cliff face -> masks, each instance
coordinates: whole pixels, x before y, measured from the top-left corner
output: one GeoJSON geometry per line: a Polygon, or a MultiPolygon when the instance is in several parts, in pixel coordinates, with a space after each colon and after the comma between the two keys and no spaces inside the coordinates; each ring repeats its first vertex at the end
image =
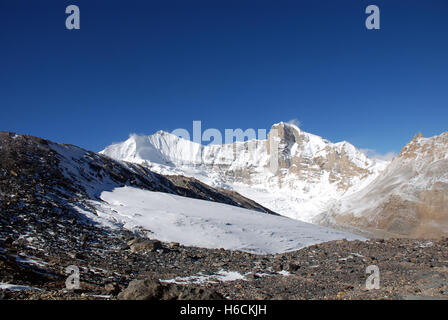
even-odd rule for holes
{"type": "MultiPolygon", "coordinates": [[[[305,180],[311,183],[317,183],[321,182],[323,177],[328,178],[328,183],[332,184],[336,190],[345,191],[361,180],[372,174],[376,174],[376,162],[368,158],[361,152],[348,142],[342,142],[334,144],[317,136],[302,131],[298,128],[288,124],[280,123],[272,127],[267,145],[269,151],[271,142],[273,138],[272,131],[276,130],[278,135],[279,165],[279,171],[280,181],[284,180],[287,175],[291,174],[295,175],[298,180],[305,180]]],[[[293,179],[288,185],[294,187],[293,179]]]]}
{"type": "Polygon", "coordinates": [[[400,153],[385,170],[371,183],[367,187],[356,193],[335,203],[327,212],[316,217],[315,222],[331,225],[340,225],[368,230],[378,235],[433,238],[448,235],[448,131],[440,135],[425,139],[421,134],[417,135],[402,149],[400,153]]]}

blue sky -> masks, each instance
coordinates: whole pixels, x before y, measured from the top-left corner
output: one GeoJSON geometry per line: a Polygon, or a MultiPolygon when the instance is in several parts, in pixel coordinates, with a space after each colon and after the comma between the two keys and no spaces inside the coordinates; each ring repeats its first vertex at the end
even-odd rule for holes
{"type": "Polygon", "coordinates": [[[447,130],[448,110],[448,44],[447,1],[378,0],[364,1],[342,0],[315,1],[283,0],[200,0],[129,1],[42,0],[36,1],[0,1],[0,129],[39,136],[99,151],[110,143],[125,140],[129,133],[152,133],[160,129],[170,131],[176,128],[192,129],[192,120],[201,120],[203,129],[210,128],[268,128],[274,123],[298,118],[303,129],[333,141],[348,140],[358,147],[373,149],[380,153],[396,152],[418,132],[431,136],[447,130]],[[381,11],[381,30],[366,30],[364,23],[367,16],[364,12],[368,4],[377,4],[381,11]],[[81,30],[65,29],[65,7],[71,4],[79,5],[81,13],[81,30]]]}

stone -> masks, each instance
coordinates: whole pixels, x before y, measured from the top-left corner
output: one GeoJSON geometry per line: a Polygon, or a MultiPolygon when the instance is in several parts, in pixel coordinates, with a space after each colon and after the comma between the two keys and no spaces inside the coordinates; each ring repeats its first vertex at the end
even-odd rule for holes
{"type": "Polygon", "coordinates": [[[183,285],[171,284],[163,285],[156,279],[149,278],[142,280],[135,280],[130,282],[129,286],[118,295],[118,300],[216,300],[223,299],[222,295],[213,290],[204,288],[190,287],[183,285]]]}
{"type": "Polygon", "coordinates": [[[170,248],[173,249],[177,248],[181,245],[177,242],[170,242],[169,245],[170,248]]]}
{"type": "Polygon", "coordinates": [[[119,293],[120,289],[117,283],[107,283],[104,287],[106,293],[113,295],[117,295],[119,293]]]}
{"type": "Polygon", "coordinates": [[[139,238],[134,238],[130,240],[127,242],[128,247],[129,246],[131,246],[136,243],[142,240],[139,238]]]}
{"type": "Polygon", "coordinates": [[[143,280],[134,280],[130,282],[128,287],[125,290],[118,294],[118,300],[158,300],[162,298],[163,288],[160,282],[156,280],[148,279],[143,280]]]}
{"type": "Polygon", "coordinates": [[[143,251],[155,251],[162,248],[162,244],[160,241],[156,240],[149,240],[145,239],[145,240],[140,241],[131,245],[130,248],[131,253],[133,253],[143,251]]]}
{"type": "Polygon", "coordinates": [[[292,272],[294,272],[298,270],[299,268],[300,270],[300,266],[296,264],[292,263],[289,263],[287,266],[286,270],[292,272]]]}

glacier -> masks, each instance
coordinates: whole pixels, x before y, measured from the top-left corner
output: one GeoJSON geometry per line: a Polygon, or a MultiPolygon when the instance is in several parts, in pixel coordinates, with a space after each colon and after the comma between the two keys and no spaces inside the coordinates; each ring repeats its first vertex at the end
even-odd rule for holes
{"type": "Polygon", "coordinates": [[[99,221],[106,223],[112,221],[130,230],[145,230],[146,236],[168,242],[178,242],[183,245],[210,248],[222,248],[230,250],[239,250],[252,253],[261,254],[279,253],[296,250],[314,244],[334,240],[354,240],[363,238],[352,234],[287,218],[214,202],[189,198],[161,192],[150,191],[127,186],[113,189],[112,191],[103,191],[101,195],[101,201],[93,201],[89,202],[96,208],[99,221]]]}

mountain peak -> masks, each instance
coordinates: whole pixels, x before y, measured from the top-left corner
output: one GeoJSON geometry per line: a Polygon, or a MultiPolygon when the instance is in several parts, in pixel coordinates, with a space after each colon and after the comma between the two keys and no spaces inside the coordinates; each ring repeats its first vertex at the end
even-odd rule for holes
{"type": "Polygon", "coordinates": [[[348,142],[333,143],[320,137],[301,130],[297,125],[280,121],[272,126],[267,140],[253,140],[242,143],[204,145],[180,138],[173,134],[161,131],[149,136],[132,136],[132,141],[110,146],[101,152],[116,159],[145,164],[158,173],[167,174],[178,174],[194,177],[203,182],[216,187],[221,187],[235,190],[284,215],[309,221],[310,217],[324,210],[327,202],[361,183],[371,181],[384,167],[384,163],[380,164],[368,158],[348,142]],[[274,200],[265,194],[276,195],[274,200]]]}
{"type": "Polygon", "coordinates": [[[396,160],[400,161],[404,159],[424,159],[434,161],[448,158],[448,131],[443,133],[432,137],[426,138],[420,133],[414,136],[414,138],[406,145],[402,149],[396,160]]]}
{"type": "Polygon", "coordinates": [[[271,130],[277,128],[281,128],[284,130],[294,130],[298,132],[301,132],[301,130],[298,126],[294,124],[289,122],[285,122],[281,121],[281,122],[276,123],[271,126],[271,130]]]}

